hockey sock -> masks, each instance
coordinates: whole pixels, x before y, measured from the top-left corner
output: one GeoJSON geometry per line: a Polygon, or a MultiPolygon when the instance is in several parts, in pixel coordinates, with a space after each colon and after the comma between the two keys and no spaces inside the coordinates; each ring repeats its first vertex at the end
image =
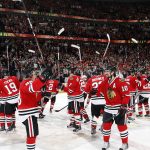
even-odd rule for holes
{"type": "Polygon", "coordinates": [[[127,125],[118,125],[118,130],[119,130],[122,142],[123,143],[128,143],[128,134],[127,125]]]}
{"type": "Polygon", "coordinates": [[[8,127],[10,127],[11,126],[13,122],[12,121],[12,115],[6,115],[7,128],[8,127]]]}
{"type": "Polygon", "coordinates": [[[12,121],[15,126],[16,122],[15,111],[12,115],[12,121]]]}
{"type": "Polygon", "coordinates": [[[143,113],[142,103],[139,103],[138,106],[138,111],[139,115],[142,115],[143,113]]]}
{"type": "Polygon", "coordinates": [[[103,138],[104,142],[109,142],[111,132],[111,128],[112,124],[111,122],[109,123],[103,123],[103,129],[102,134],[103,132],[103,138]]]}
{"type": "Polygon", "coordinates": [[[5,114],[4,113],[0,113],[0,127],[5,126],[5,114]]]}
{"type": "Polygon", "coordinates": [[[144,104],[145,110],[147,115],[149,115],[149,106],[148,102],[145,102],[144,104]]]}
{"type": "Polygon", "coordinates": [[[26,142],[27,150],[35,150],[36,138],[37,137],[27,137],[27,138],[26,142]]]}

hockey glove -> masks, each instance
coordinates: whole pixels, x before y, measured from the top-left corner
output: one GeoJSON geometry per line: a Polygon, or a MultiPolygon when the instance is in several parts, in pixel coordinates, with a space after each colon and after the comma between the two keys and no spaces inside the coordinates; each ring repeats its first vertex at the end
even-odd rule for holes
{"type": "Polygon", "coordinates": [[[38,76],[41,81],[44,82],[48,79],[52,78],[53,73],[52,75],[52,69],[51,68],[47,68],[44,70],[43,71],[40,76],[38,76]]]}
{"type": "Polygon", "coordinates": [[[150,80],[150,76],[148,76],[146,80],[148,83],[150,80]]]}
{"type": "Polygon", "coordinates": [[[138,75],[137,78],[140,82],[141,78],[140,75],[139,77],[138,75]]]}
{"type": "Polygon", "coordinates": [[[122,105],[119,110],[118,112],[120,116],[124,116],[127,112],[127,105],[122,105]]]}
{"type": "Polygon", "coordinates": [[[43,102],[45,103],[49,102],[49,98],[45,97],[44,98],[43,102]]]}
{"type": "Polygon", "coordinates": [[[97,93],[97,89],[96,88],[92,88],[92,89],[89,94],[91,95],[89,96],[93,95],[96,95],[97,93]]]}

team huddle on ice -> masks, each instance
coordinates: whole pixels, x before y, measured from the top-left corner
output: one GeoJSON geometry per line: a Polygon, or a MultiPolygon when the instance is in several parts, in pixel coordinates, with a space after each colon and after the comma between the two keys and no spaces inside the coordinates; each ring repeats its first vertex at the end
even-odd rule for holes
{"type": "Polygon", "coordinates": [[[14,76],[10,76],[8,71],[3,71],[2,74],[3,76],[0,80],[0,132],[6,131],[7,132],[11,131],[16,128],[15,121],[15,113],[17,108],[20,119],[24,125],[26,129],[27,136],[26,141],[26,145],[28,150],[34,150],[36,143],[36,138],[39,134],[38,123],[38,118],[44,118],[43,112],[46,104],[50,99],[51,103],[49,112],[52,113],[56,99],[56,95],[61,91],[67,92],[68,104],[68,113],[70,117],[70,122],[67,126],[67,128],[72,128],[74,132],[78,132],[82,130],[81,123],[84,118],[84,123],[90,122],[86,109],[91,102],[91,133],[92,135],[96,134],[97,124],[98,119],[102,114],[103,118],[103,123],[101,127],[101,131],[103,136],[104,143],[101,150],[105,150],[110,147],[109,138],[110,140],[111,128],[114,121],[118,128],[122,142],[122,146],[118,150],[124,150],[128,149],[128,136],[127,119],[132,122],[135,118],[131,115],[135,112],[135,105],[138,105],[138,113],[137,117],[143,117],[143,105],[146,113],[144,117],[150,117],[149,108],[149,104],[148,100],[150,92],[150,76],[146,73],[144,69],[138,72],[130,71],[126,77],[121,77],[118,73],[114,67],[110,67],[103,69],[96,70],[90,78],[85,75],[81,75],[73,69],[72,69],[69,77],[68,78],[67,83],[60,83],[59,79],[50,66],[39,73],[35,70],[27,70],[23,80],[21,82],[14,76]],[[85,99],[87,100],[85,104],[85,99]]]}

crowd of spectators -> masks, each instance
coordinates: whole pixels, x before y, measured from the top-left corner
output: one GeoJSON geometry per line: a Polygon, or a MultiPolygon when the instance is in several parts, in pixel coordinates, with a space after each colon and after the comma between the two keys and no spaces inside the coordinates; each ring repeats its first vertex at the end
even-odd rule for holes
{"type": "MultiPolygon", "coordinates": [[[[32,10],[37,11],[55,13],[69,15],[74,15],[86,17],[102,19],[106,18],[109,19],[146,19],[150,18],[150,14],[146,12],[150,12],[150,7],[149,2],[144,3],[142,0],[141,3],[131,3],[129,0],[129,3],[124,3],[114,2],[116,1],[111,2],[95,1],[95,2],[88,0],[24,0],[28,10],[32,10]]],[[[22,3],[18,2],[14,2],[10,0],[2,0],[4,1],[0,2],[0,6],[4,8],[17,9],[23,9],[22,3]]]]}
{"type": "MultiPolygon", "coordinates": [[[[64,76],[72,68],[84,73],[90,75],[98,68],[105,68],[108,66],[114,66],[126,72],[132,69],[147,68],[148,71],[150,67],[149,58],[150,54],[149,50],[150,46],[149,44],[113,44],[111,43],[105,58],[102,58],[107,45],[107,43],[82,42],[80,41],[71,43],[71,41],[51,40],[39,40],[41,50],[43,54],[44,60],[42,59],[37,46],[33,39],[9,38],[0,38],[0,51],[1,49],[0,58],[0,68],[4,69],[8,68],[12,74],[23,72],[27,68],[43,68],[44,64],[51,65],[53,64],[58,72],[64,76]],[[71,44],[78,44],[81,48],[82,61],[79,60],[78,50],[71,47],[71,44]],[[35,53],[29,53],[28,49],[35,50],[35,53]],[[59,51],[60,60],[58,60],[58,53],[59,51]]],[[[60,19],[56,17],[47,17],[43,15],[30,15],[31,21],[33,24],[33,28],[36,34],[49,35],[54,36],[58,35],[58,31],[64,26],[65,30],[61,36],[88,38],[103,39],[107,38],[106,34],[109,33],[111,40],[129,40],[134,37],[138,40],[150,40],[150,33],[149,22],[141,23],[123,23],[91,22],[72,19],[60,19]]],[[[108,3],[110,4],[99,2],[91,2],[80,0],[58,0],[60,1],[52,0],[24,0],[28,10],[43,12],[58,13],[58,14],[75,15],[86,17],[104,19],[148,19],[150,14],[149,15],[150,6],[146,3],[141,4],[115,3],[108,3]]],[[[8,13],[0,13],[0,31],[3,32],[17,33],[32,34],[32,31],[27,20],[27,18],[24,14],[8,13]]],[[[4,0],[0,2],[0,7],[14,9],[23,9],[22,3],[9,0],[4,0]]]]}
{"type": "Polygon", "coordinates": [[[55,65],[57,69],[59,63],[61,73],[65,74],[65,71],[69,72],[70,68],[75,68],[75,69],[90,75],[98,68],[104,68],[108,66],[115,66],[124,71],[128,71],[134,68],[135,70],[138,68],[147,68],[149,71],[150,64],[149,57],[150,53],[149,51],[150,45],[140,45],[128,44],[130,45],[122,44],[114,44],[110,46],[109,50],[106,55],[105,59],[102,58],[107,44],[87,43],[78,43],[80,47],[82,56],[82,60],[80,63],[79,55],[78,51],[71,47],[71,43],[58,41],[40,41],[40,47],[43,53],[44,61],[41,58],[40,54],[34,41],[33,40],[13,39],[2,41],[4,42],[1,46],[2,52],[0,58],[1,68],[8,68],[8,60],[6,48],[6,42],[10,43],[9,44],[9,67],[11,71],[16,72],[21,70],[22,71],[28,68],[39,67],[43,67],[44,63],[48,65],[55,65]],[[28,50],[30,49],[35,50],[36,53],[30,53],[28,50]],[[59,52],[59,56],[60,60],[58,62],[58,50],[59,52]],[[98,51],[99,55],[95,52],[98,51]]]}
{"type": "MultiPolygon", "coordinates": [[[[63,27],[65,28],[65,32],[61,35],[71,37],[93,38],[102,39],[106,39],[106,34],[109,33],[111,38],[111,39],[128,40],[132,38],[135,38],[139,40],[149,40],[150,38],[150,29],[149,27],[150,23],[133,23],[135,24],[129,23],[104,23],[84,22],[72,20],[68,20],[64,19],[65,20],[59,19],[46,17],[35,15],[36,16],[31,16],[31,20],[33,25],[34,30],[36,34],[51,35],[57,35],[58,31],[63,27]]],[[[1,14],[1,21],[4,26],[4,27],[3,31],[7,32],[16,33],[26,33],[31,34],[32,32],[27,19],[26,17],[27,16],[14,14],[10,14],[1,14]]]]}

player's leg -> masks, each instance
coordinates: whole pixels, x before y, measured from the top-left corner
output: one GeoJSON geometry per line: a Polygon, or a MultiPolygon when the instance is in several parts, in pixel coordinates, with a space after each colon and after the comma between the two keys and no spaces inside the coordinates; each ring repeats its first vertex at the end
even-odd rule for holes
{"type": "Polygon", "coordinates": [[[54,107],[54,105],[56,101],[56,96],[53,96],[51,99],[50,110],[50,112],[51,114],[54,107]]]}
{"type": "Polygon", "coordinates": [[[4,131],[5,129],[5,111],[4,110],[5,104],[0,104],[0,131],[4,131]]]}
{"type": "Polygon", "coordinates": [[[67,128],[74,128],[75,126],[75,118],[73,110],[74,106],[74,102],[72,101],[68,103],[68,114],[70,117],[70,121],[68,125],[67,124],[67,128]]]}
{"type": "Polygon", "coordinates": [[[5,131],[11,131],[15,128],[13,123],[13,119],[12,116],[14,115],[12,115],[14,112],[15,107],[14,106],[16,105],[12,104],[6,103],[5,110],[6,117],[6,121],[8,129],[5,131]]]}
{"type": "Polygon", "coordinates": [[[117,125],[118,129],[120,133],[120,136],[122,141],[122,145],[119,150],[124,150],[128,149],[128,130],[126,122],[128,121],[126,121],[127,119],[127,115],[126,114],[124,115],[118,115],[115,119],[115,121],[117,125]]]}
{"type": "Polygon", "coordinates": [[[74,110],[73,110],[75,118],[75,130],[74,128],[73,132],[79,132],[77,131],[81,130],[81,123],[80,112],[81,106],[80,105],[80,101],[79,103],[76,99],[74,102],[74,110]]]}
{"type": "Polygon", "coordinates": [[[91,124],[91,132],[92,136],[94,134],[96,134],[97,122],[100,115],[100,110],[101,106],[99,105],[97,105],[91,104],[91,113],[92,117],[91,124]]]}
{"type": "Polygon", "coordinates": [[[36,142],[36,137],[38,136],[39,132],[38,124],[37,119],[37,117],[33,116],[29,116],[28,119],[27,119],[22,123],[25,125],[26,129],[27,136],[26,141],[27,150],[35,150],[36,142]]]}
{"type": "Polygon", "coordinates": [[[102,126],[103,130],[102,131],[104,144],[103,145],[102,150],[105,150],[109,148],[110,147],[109,140],[110,140],[111,128],[113,123],[112,114],[105,112],[104,111],[103,118],[103,125],[102,126]]]}
{"type": "Polygon", "coordinates": [[[135,116],[140,117],[144,116],[143,115],[143,113],[142,102],[140,102],[143,98],[140,94],[139,98],[138,109],[138,115],[135,116]]]}
{"type": "Polygon", "coordinates": [[[86,123],[90,121],[89,117],[84,107],[84,102],[80,102],[80,108],[81,106],[80,111],[80,113],[83,117],[85,119],[84,123],[86,123]]]}
{"type": "Polygon", "coordinates": [[[134,118],[133,117],[133,107],[132,107],[134,104],[134,95],[132,95],[129,102],[128,107],[130,111],[127,115],[128,119],[132,121],[136,119],[134,118]]]}
{"type": "Polygon", "coordinates": [[[145,98],[143,102],[145,109],[145,113],[146,111],[145,117],[150,117],[150,113],[149,104],[148,102],[149,98],[145,98]]]}

